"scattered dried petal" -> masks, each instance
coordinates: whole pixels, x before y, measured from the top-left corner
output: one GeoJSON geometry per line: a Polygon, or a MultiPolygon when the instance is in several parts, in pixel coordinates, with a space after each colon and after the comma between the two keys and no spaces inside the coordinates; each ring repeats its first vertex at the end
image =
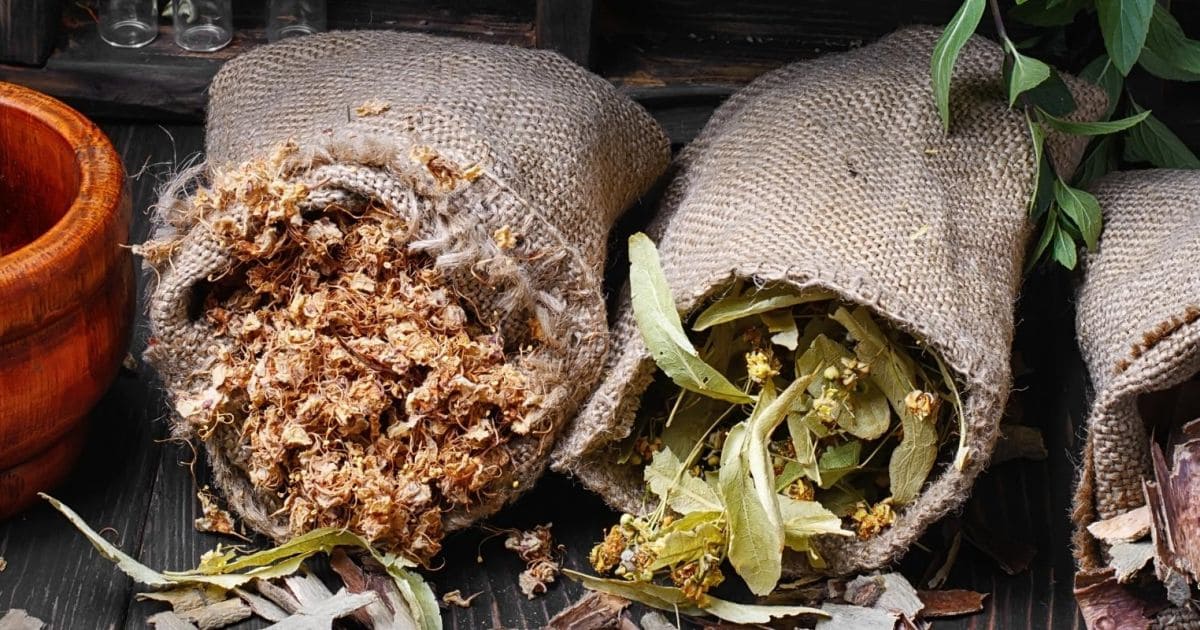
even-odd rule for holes
{"type": "Polygon", "coordinates": [[[526,564],[526,568],[518,577],[518,583],[521,591],[530,599],[545,593],[548,585],[554,582],[561,569],[560,558],[561,549],[554,549],[550,531],[552,524],[547,523],[526,531],[511,530],[505,541],[505,547],[515,552],[526,564]]]}
{"type": "Polygon", "coordinates": [[[232,535],[236,535],[233,518],[229,512],[218,507],[216,498],[211,492],[207,485],[196,494],[201,506],[202,516],[194,520],[194,526],[197,531],[232,535]]]}
{"type": "Polygon", "coordinates": [[[356,115],[360,117],[367,117],[379,115],[387,111],[391,108],[390,102],[377,98],[371,98],[355,108],[356,115]]]}
{"type": "Polygon", "coordinates": [[[463,608],[469,608],[472,601],[483,592],[476,593],[464,598],[460,590],[456,589],[443,594],[441,599],[444,604],[457,606],[463,608]]]}

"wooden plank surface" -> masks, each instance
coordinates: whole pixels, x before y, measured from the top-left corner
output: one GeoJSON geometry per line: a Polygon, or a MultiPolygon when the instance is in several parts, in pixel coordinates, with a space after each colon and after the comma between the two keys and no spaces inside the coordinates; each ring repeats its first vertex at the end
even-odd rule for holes
{"type": "MultiPolygon", "coordinates": [[[[1029,572],[1006,576],[987,555],[964,543],[947,585],[991,593],[983,614],[937,623],[938,628],[1081,628],[1071,594],[1068,511],[1078,421],[1082,416],[1084,374],[1073,342],[1069,279],[1057,273],[1032,277],[1021,306],[1017,350],[1027,361],[1027,372],[1018,378],[1018,406],[1025,422],[1044,429],[1051,458],[1044,462],[1015,461],[996,466],[982,477],[962,521],[978,518],[1011,538],[1033,544],[1037,550],[1029,572]]],[[[202,552],[230,539],[195,532],[191,524],[197,513],[194,482],[186,462],[193,458],[190,447],[165,441],[165,408],[151,371],[143,368],[122,374],[93,415],[93,431],[85,457],[66,485],[54,492],[123,549],[156,569],[180,569],[194,566],[202,552]]],[[[442,566],[427,574],[439,593],[459,588],[464,594],[482,593],[470,608],[445,610],[447,628],[537,628],[583,593],[580,585],[562,580],[543,597],[527,600],[515,583],[522,564],[503,544],[499,529],[553,522],[556,541],[566,546],[565,566],[586,571],[586,553],[617,516],[596,497],[569,479],[549,475],[524,498],[484,527],[454,535],[447,542],[442,566]]],[[[0,554],[9,564],[0,575],[0,610],[18,606],[58,628],[141,628],[160,605],[133,600],[137,590],[58,516],[42,505],[0,525],[0,554]]],[[[201,150],[203,136],[199,126],[105,125],[127,164],[135,205],[135,236],[146,235],[145,210],[169,168],[201,150]]],[[[925,574],[935,555],[915,547],[902,565],[911,576],[925,574]]],[[[644,223],[649,213],[642,207],[621,223],[619,230],[626,233],[644,223]]],[[[921,543],[934,553],[945,548],[938,526],[921,543]]],[[[144,348],[146,328],[139,318],[133,353],[144,348]]],[[[207,472],[202,461],[194,467],[200,484],[205,483],[207,472]]],[[[619,278],[621,264],[614,262],[610,278],[619,278]]],[[[245,622],[239,628],[260,628],[262,622],[245,622]]]]}
{"type": "Polygon", "coordinates": [[[61,9],[61,0],[0,0],[0,63],[22,64],[34,66],[42,64],[50,53],[55,42],[61,9]]]}

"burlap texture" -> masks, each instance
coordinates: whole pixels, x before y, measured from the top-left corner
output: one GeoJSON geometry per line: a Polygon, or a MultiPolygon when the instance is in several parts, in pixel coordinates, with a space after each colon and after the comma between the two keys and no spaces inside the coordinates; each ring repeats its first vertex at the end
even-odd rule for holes
{"type": "Polygon", "coordinates": [[[1088,419],[1084,459],[1075,498],[1076,553],[1084,568],[1100,566],[1103,562],[1086,526],[1096,520],[1108,518],[1145,504],[1141,480],[1150,476],[1149,436],[1136,401],[1143,394],[1170,389],[1200,372],[1200,324],[1195,311],[1200,305],[1200,172],[1176,170],[1149,170],[1109,174],[1092,187],[1104,213],[1104,230],[1097,251],[1087,257],[1085,278],[1078,296],[1076,325],[1079,341],[1095,392],[1088,419]]]}
{"type": "MultiPolygon", "coordinates": [[[[1032,146],[1022,113],[1008,109],[999,80],[1003,51],[990,41],[974,37],[962,51],[951,86],[952,131],[945,134],[933,100],[929,74],[931,52],[939,31],[912,27],[857,50],[787,66],[759,78],[722,105],[693,144],[682,152],[650,234],[657,242],[665,272],[680,311],[688,313],[736,278],[832,290],[848,302],[864,305],[939,352],[965,385],[966,442],[971,454],[962,470],[940,463],[920,498],[901,510],[893,527],[867,541],[838,538],[817,541],[831,574],[845,574],[888,564],[913,542],[928,524],[960,505],[978,472],[987,465],[1010,384],[1010,354],[1014,308],[1028,232],[1027,211],[1033,169],[1032,146]]],[[[555,451],[554,467],[572,473],[620,510],[642,511],[645,488],[635,467],[615,465],[611,446],[629,433],[642,394],[656,369],[635,325],[626,286],[613,331],[613,345],[601,383],[555,451]]],[[[1071,80],[1081,106],[1075,117],[1094,117],[1103,110],[1104,96],[1071,80]]],[[[1079,158],[1082,142],[1056,139],[1057,160],[1072,168],[1079,158]]],[[[806,571],[800,561],[788,561],[790,573],[806,571]]]]}
{"type": "MultiPolygon", "coordinates": [[[[449,530],[491,513],[532,483],[544,468],[550,445],[597,379],[608,346],[601,278],[607,234],[616,217],[652,184],[670,162],[668,139],[648,113],[604,81],[552,52],[497,46],[415,34],[376,31],[328,33],[261,47],[226,64],[212,83],[206,147],[208,163],[180,175],[161,196],[155,242],[173,244],[171,259],[156,265],[159,278],[147,305],[155,342],[147,353],[173,398],[204,388],[202,373],[224,343],[187,312],[196,284],[227,269],[231,260],[205,221],[198,221],[187,200],[194,184],[249,160],[266,158],[284,141],[295,141],[299,151],[284,161],[287,179],[305,183],[311,191],[302,205],[310,211],[373,198],[406,220],[411,229],[409,249],[425,253],[486,320],[496,321],[513,350],[509,357],[541,397],[531,435],[509,444],[516,467],[473,509],[444,516],[449,530]],[[431,154],[462,169],[478,168],[479,178],[455,180],[449,189],[426,162],[431,154]],[[506,225],[520,238],[515,249],[500,248],[492,234],[506,225]],[[544,335],[528,338],[531,317],[538,319],[544,335]]],[[[274,515],[279,499],[253,488],[235,462],[239,444],[205,442],[217,485],[245,522],[276,539],[285,536],[286,516],[274,515]]],[[[176,434],[193,438],[187,423],[175,418],[176,434]]]]}

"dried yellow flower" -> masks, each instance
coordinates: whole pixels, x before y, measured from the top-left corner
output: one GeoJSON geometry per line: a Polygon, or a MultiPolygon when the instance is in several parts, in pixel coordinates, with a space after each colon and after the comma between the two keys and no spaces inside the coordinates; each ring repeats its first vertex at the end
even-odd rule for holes
{"type": "Polygon", "coordinates": [[[869,506],[861,501],[850,518],[856,523],[857,536],[862,540],[867,540],[877,535],[885,528],[894,523],[895,517],[890,498],[886,498],[873,506],[869,506]]]}
{"type": "Polygon", "coordinates": [[[388,101],[376,98],[371,98],[355,108],[356,115],[360,117],[366,117],[379,115],[389,110],[392,106],[388,101]]]}
{"type": "Polygon", "coordinates": [[[517,236],[508,225],[504,225],[496,230],[493,235],[493,240],[500,249],[505,250],[514,249],[517,245],[517,236]]]}
{"type": "Polygon", "coordinates": [[[914,390],[906,395],[904,402],[907,410],[917,418],[924,419],[931,417],[936,410],[939,402],[935,394],[919,390],[914,390]]]}
{"type": "Polygon", "coordinates": [[[760,350],[756,350],[745,354],[748,375],[752,380],[758,383],[762,383],[779,373],[779,362],[773,357],[760,350]]]}

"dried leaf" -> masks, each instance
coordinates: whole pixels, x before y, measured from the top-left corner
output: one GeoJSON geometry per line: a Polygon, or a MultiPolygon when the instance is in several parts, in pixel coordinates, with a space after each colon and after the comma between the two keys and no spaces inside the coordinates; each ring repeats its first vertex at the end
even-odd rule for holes
{"type": "Polygon", "coordinates": [[[1147,630],[1150,626],[1149,620],[1146,616],[1142,602],[1130,591],[1118,583],[1111,568],[1095,571],[1081,571],[1076,574],[1074,593],[1084,620],[1088,628],[1118,628],[1122,630],[1147,630]]]}
{"type": "Polygon", "coordinates": [[[780,494],[778,497],[784,529],[785,543],[788,547],[798,551],[804,551],[809,548],[808,539],[817,535],[853,536],[852,532],[843,529],[840,518],[817,501],[800,501],[780,494]]]}
{"type": "Polygon", "coordinates": [[[662,499],[666,500],[670,508],[681,514],[688,514],[694,512],[721,511],[723,507],[717,493],[707,483],[684,470],[684,466],[668,447],[656,453],[650,463],[644,469],[644,478],[651,491],[662,499]]]}
{"type": "Polygon", "coordinates": [[[657,251],[652,241],[644,234],[636,233],[629,240],[631,302],[639,330],[647,347],[659,368],[679,386],[700,394],[737,403],[753,402],[753,398],[733,385],[720,373],[701,359],[685,332],[661,267],[657,251]]]}
{"type": "Polygon", "coordinates": [[[806,614],[825,615],[821,610],[800,606],[774,606],[739,604],[708,596],[705,607],[701,609],[688,599],[680,589],[649,583],[633,583],[618,579],[604,579],[564,569],[565,574],[581,583],[587,588],[615,595],[660,609],[691,616],[701,616],[707,613],[729,622],[743,624],[766,623],[776,618],[806,614]]]}
{"type": "Polygon", "coordinates": [[[622,613],[631,603],[627,598],[598,591],[587,591],[581,599],[557,614],[549,622],[546,630],[607,630],[617,627],[622,613]]]}
{"type": "Polygon", "coordinates": [[[928,590],[918,591],[918,595],[924,606],[921,615],[924,619],[948,617],[976,613],[983,610],[983,602],[987,594],[967,590],[955,589],[948,590],[928,590]]]}
{"type": "Polygon", "coordinates": [[[651,571],[677,564],[699,560],[704,554],[724,546],[726,542],[723,515],[719,510],[711,512],[694,512],[674,521],[660,530],[660,536],[645,544],[654,552],[654,560],[645,567],[651,571]]]}
{"type": "Polygon", "coordinates": [[[722,298],[710,305],[696,317],[692,330],[701,331],[706,330],[716,325],[801,304],[819,301],[826,301],[835,298],[834,294],[827,291],[816,289],[799,292],[788,286],[774,286],[766,289],[752,290],[743,294],[733,294],[722,298]]]}
{"type": "Polygon", "coordinates": [[[761,315],[762,321],[772,335],[771,342],[792,351],[797,350],[799,338],[799,330],[795,318],[790,311],[772,311],[761,315]]]}
{"type": "Polygon", "coordinates": [[[347,531],[328,529],[315,530],[277,547],[243,556],[224,555],[215,566],[205,567],[204,571],[170,572],[159,573],[136,561],[90,528],[76,513],[57,500],[45,494],[40,494],[68,519],[93,545],[101,555],[113,562],[136,582],[155,588],[167,589],[186,585],[211,585],[229,590],[256,579],[270,579],[295,573],[305,559],[318,553],[328,553],[337,546],[350,546],[366,550],[383,566],[396,582],[420,628],[427,630],[441,630],[441,619],[436,600],[429,586],[421,578],[406,570],[412,563],[397,556],[380,554],[361,538],[347,531]]]}
{"type": "Polygon", "coordinates": [[[1131,542],[1139,540],[1150,534],[1151,522],[1150,506],[1145,505],[1113,517],[1092,523],[1086,528],[1096,538],[1110,544],[1117,542],[1131,542]]]}
{"type": "Polygon", "coordinates": [[[820,473],[820,488],[827,489],[831,487],[847,474],[858,469],[862,448],[862,441],[852,440],[844,443],[826,448],[822,453],[818,462],[820,473]]]}

